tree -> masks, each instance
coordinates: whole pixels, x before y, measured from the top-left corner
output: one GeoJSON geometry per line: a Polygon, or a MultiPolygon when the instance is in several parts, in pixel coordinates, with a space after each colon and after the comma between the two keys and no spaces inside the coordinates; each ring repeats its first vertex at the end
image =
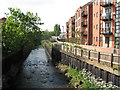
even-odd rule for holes
{"type": "Polygon", "coordinates": [[[2,31],[2,43],[3,51],[6,51],[6,53],[10,53],[18,51],[24,48],[24,49],[29,50],[33,49],[38,43],[39,45],[41,33],[40,29],[41,30],[38,26],[38,25],[42,25],[40,17],[38,17],[37,12],[34,16],[34,14],[30,12],[24,13],[19,9],[9,8],[10,12],[10,16],[8,16],[6,22],[3,22],[1,27],[2,31]]]}
{"type": "Polygon", "coordinates": [[[54,28],[54,32],[56,36],[59,36],[61,32],[60,25],[59,24],[55,24],[54,28]]]}
{"type": "Polygon", "coordinates": [[[56,35],[54,33],[54,31],[50,31],[46,30],[44,32],[43,30],[41,34],[42,38],[40,39],[45,40],[47,40],[51,38],[51,36],[52,36],[56,35]]]}

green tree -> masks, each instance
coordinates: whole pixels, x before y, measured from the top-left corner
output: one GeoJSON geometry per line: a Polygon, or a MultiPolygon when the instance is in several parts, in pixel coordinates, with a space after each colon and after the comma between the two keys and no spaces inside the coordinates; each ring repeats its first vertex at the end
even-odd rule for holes
{"type": "Polygon", "coordinates": [[[55,35],[54,32],[55,31],[50,31],[46,30],[44,32],[43,30],[41,34],[42,36],[42,40],[46,40],[52,38],[50,37],[55,35]]]}
{"type": "Polygon", "coordinates": [[[59,24],[55,24],[54,28],[54,32],[56,36],[59,36],[61,32],[60,25],[59,24]]]}
{"type": "Polygon", "coordinates": [[[10,12],[10,16],[7,17],[7,21],[2,23],[1,27],[2,33],[2,47],[4,52],[5,50],[5,53],[10,53],[18,51],[24,48],[24,49],[29,51],[35,47],[35,46],[39,44],[40,40],[41,33],[40,29],[41,30],[38,26],[44,24],[42,23],[41,22],[40,16],[39,18],[36,12],[35,16],[34,14],[30,12],[24,13],[19,9],[9,8],[10,12]]]}

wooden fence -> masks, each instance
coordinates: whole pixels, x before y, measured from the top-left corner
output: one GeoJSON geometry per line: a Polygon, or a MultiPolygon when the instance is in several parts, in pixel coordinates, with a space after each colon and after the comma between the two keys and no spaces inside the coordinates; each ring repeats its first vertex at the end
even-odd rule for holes
{"type": "Polygon", "coordinates": [[[94,51],[87,50],[83,50],[78,48],[76,48],[72,46],[65,46],[63,44],[61,50],[67,52],[71,53],[78,56],[86,58],[92,61],[98,61],[96,62],[106,64],[112,67],[115,66],[120,66],[120,55],[115,54],[111,53],[106,53],[94,51]]]}
{"type": "MultiPolygon", "coordinates": [[[[61,62],[63,64],[67,65],[73,68],[77,67],[79,69],[77,70],[87,69],[87,71],[89,71],[97,77],[99,77],[103,79],[104,81],[108,82],[112,81],[114,85],[120,86],[120,72],[116,70],[115,71],[110,67],[100,64],[103,62],[109,63],[111,67],[112,66],[115,65],[119,65],[119,62],[117,62],[119,57],[120,57],[119,55],[104,53],[102,53],[94,51],[83,50],[78,48],[66,46],[62,45],[54,44],[50,53],[53,61],[56,62],[54,61],[61,62]]],[[[49,48],[48,46],[46,50],[49,52],[49,48]]]]}

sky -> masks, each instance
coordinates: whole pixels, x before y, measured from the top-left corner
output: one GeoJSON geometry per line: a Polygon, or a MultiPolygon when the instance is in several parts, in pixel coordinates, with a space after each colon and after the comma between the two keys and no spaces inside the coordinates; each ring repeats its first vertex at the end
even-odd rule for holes
{"type": "Polygon", "coordinates": [[[40,26],[41,29],[44,30],[48,29],[49,31],[53,31],[54,29],[55,24],[60,24],[61,28],[61,31],[63,31],[63,27],[61,26],[64,26],[64,32],[65,30],[65,24],[69,19],[70,17],[75,15],[75,11],[81,6],[82,6],[88,2],[92,0],[1,0],[0,5],[0,18],[5,17],[7,16],[3,13],[9,13],[9,12],[8,8],[12,7],[13,8],[19,8],[22,12],[26,13],[28,11],[35,13],[38,13],[38,15],[41,19],[41,22],[44,22],[44,25],[40,26]]]}

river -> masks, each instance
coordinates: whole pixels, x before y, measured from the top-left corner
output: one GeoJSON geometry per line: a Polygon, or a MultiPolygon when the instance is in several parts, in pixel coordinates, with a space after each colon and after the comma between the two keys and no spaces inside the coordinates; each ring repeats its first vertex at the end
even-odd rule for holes
{"type": "Polygon", "coordinates": [[[65,79],[64,75],[60,73],[58,69],[55,68],[55,66],[53,66],[51,62],[48,62],[48,59],[45,52],[45,49],[40,46],[36,49],[31,51],[31,52],[27,58],[22,65],[20,71],[13,82],[11,86],[13,88],[66,88],[68,87],[68,83],[65,79]]]}

